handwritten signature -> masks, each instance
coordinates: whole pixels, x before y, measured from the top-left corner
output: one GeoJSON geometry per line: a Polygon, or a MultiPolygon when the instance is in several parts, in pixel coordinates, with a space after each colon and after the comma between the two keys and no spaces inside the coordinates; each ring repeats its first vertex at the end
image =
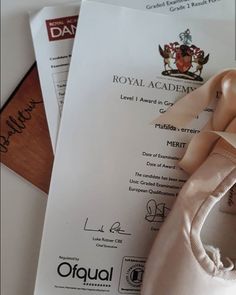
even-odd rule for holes
{"type": "Polygon", "coordinates": [[[0,138],[0,152],[4,153],[8,153],[8,148],[10,144],[10,139],[11,139],[13,135],[23,133],[23,130],[26,129],[26,122],[32,119],[32,113],[38,104],[42,104],[43,102],[42,100],[38,101],[33,100],[32,98],[27,105],[23,110],[18,110],[17,115],[15,116],[9,116],[5,123],[8,127],[7,134],[5,135],[1,135],[0,138]]]}
{"type": "Polygon", "coordinates": [[[162,223],[166,220],[165,219],[170,211],[170,208],[167,207],[165,203],[157,203],[156,200],[152,199],[148,201],[146,207],[147,212],[144,219],[151,223],[162,223]]]}
{"type": "Polygon", "coordinates": [[[101,225],[100,227],[96,228],[89,227],[88,224],[89,218],[86,218],[84,226],[84,231],[95,232],[102,232],[100,233],[109,232],[115,234],[126,235],[130,235],[132,234],[127,232],[123,229],[122,228],[121,223],[118,221],[114,222],[112,225],[107,227],[107,229],[106,230],[105,225],[101,225]]]}

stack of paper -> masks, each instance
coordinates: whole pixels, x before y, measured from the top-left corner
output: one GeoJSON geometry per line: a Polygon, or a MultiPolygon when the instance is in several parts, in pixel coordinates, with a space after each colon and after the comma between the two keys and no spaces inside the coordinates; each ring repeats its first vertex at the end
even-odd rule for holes
{"type": "Polygon", "coordinates": [[[178,99],[200,86],[212,75],[225,68],[235,67],[235,52],[233,15],[234,1],[203,1],[161,1],[151,4],[146,1],[116,1],[115,5],[104,3],[113,1],[82,1],[76,35],[75,31],[79,6],[75,5],[56,8],[46,8],[31,17],[31,27],[51,136],[56,154],[50,190],[35,290],[35,295],[74,294],[97,294],[105,292],[112,294],[139,294],[145,261],[153,241],[187,176],[177,165],[191,137],[201,129],[213,111],[215,99],[220,96],[220,92],[216,93],[211,105],[189,126],[178,129],[169,125],[151,124],[152,120],[162,113],[178,99]],[[156,8],[155,12],[179,12],[178,16],[154,13],[147,8],[156,8]],[[202,18],[187,18],[186,14],[193,16],[199,15],[200,10],[202,18]],[[210,11],[215,20],[207,20],[210,11]],[[61,110],[66,88],[65,103],[61,110]]]}

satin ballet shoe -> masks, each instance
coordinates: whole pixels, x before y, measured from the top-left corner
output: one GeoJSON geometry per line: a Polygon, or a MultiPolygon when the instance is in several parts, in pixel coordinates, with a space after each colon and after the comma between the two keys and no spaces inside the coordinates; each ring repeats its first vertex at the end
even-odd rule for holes
{"type": "MultiPolygon", "coordinates": [[[[236,295],[236,268],[233,260],[236,256],[225,258],[221,257],[220,251],[212,246],[204,246],[200,234],[203,226],[208,215],[229,190],[236,182],[236,149],[222,139],[217,144],[212,152],[198,169],[191,176],[182,189],[167,219],[160,230],[152,248],[150,255],[146,264],[141,295],[236,295]]],[[[236,226],[236,214],[233,221],[236,226]]]]}
{"type": "MultiPolygon", "coordinates": [[[[201,87],[181,99],[163,115],[156,119],[154,123],[170,124],[177,127],[184,126],[196,117],[210,102],[216,91],[220,89],[222,93],[212,117],[199,135],[193,137],[182,160],[179,165],[188,173],[192,174],[181,190],[173,207],[165,222],[161,228],[155,241],[146,264],[141,294],[142,295],[236,295],[236,216],[232,214],[231,223],[232,236],[230,243],[235,243],[234,250],[229,256],[214,246],[204,245],[201,236],[202,230],[208,217],[217,207],[220,202],[236,184],[236,79],[236,70],[227,70],[216,75],[201,87]]],[[[226,233],[222,231],[222,237],[226,233]]]]}

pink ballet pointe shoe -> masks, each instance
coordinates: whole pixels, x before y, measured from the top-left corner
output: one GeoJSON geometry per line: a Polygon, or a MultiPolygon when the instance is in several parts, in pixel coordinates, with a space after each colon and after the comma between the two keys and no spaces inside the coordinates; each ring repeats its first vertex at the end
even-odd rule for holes
{"type": "MultiPolygon", "coordinates": [[[[221,139],[212,152],[205,161],[190,178],[183,187],[172,210],[157,236],[146,265],[142,291],[142,295],[236,295],[236,272],[235,263],[233,259],[221,257],[219,251],[213,247],[204,247],[200,237],[201,230],[208,215],[212,209],[224,196],[236,182],[236,149],[226,142],[221,139]]],[[[234,130],[236,133],[236,120],[234,120],[234,130]]],[[[236,215],[235,217],[235,236],[236,234],[236,215]]]]}
{"type": "MultiPolygon", "coordinates": [[[[173,207],[165,222],[161,228],[155,241],[146,264],[141,295],[236,295],[236,246],[232,257],[223,257],[220,250],[212,246],[205,246],[200,235],[203,227],[208,216],[215,207],[227,194],[236,183],[236,99],[232,101],[232,96],[236,93],[235,89],[236,85],[232,81],[236,72],[226,71],[213,78],[214,83],[203,86],[189,97],[193,98],[196,93],[209,94],[217,83],[229,84],[224,88],[222,100],[218,104],[212,119],[207,124],[213,128],[204,130],[199,140],[205,140],[210,137],[208,144],[203,143],[204,156],[196,157],[197,161],[191,161],[191,157],[194,150],[191,145],[196,138],[190,143],[185,160],[187,171],[192,174],[181,190],[173,207]]],[[[175,108],[170,111],[172,119],[175,116],[172,122],[174,126],[177,122],[175,108]]],[[[232,215],[232,228],[236,230],[236,215],[232,215]]],[[[169,123],[169,115],[164,115],[163,122],[169,123]]],[[[181,124],[185,121],[180,117],[181,124]]],[[[200,106],[198,111],[202,111],[200,106]]],[[[177,113],[181,110],[177,108],[177,113]]]]}

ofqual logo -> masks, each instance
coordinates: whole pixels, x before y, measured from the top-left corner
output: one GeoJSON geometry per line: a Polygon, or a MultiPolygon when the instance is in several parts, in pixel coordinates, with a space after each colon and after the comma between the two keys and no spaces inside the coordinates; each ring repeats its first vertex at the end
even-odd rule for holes
{"type": "Polygon", "coordinates": [[[108,283],[112,281],[113,273],[113,266],[109,269],[92,268],[88,267],[79,266],[78,264],[72,264],[68,262],[63,262],[58,265],[57,269],[57,273],[60,277],[67,278],[74,278],[83,281],[83,283],[87,283],[91,281],[95,282],[99,282],[108,283]]]}

